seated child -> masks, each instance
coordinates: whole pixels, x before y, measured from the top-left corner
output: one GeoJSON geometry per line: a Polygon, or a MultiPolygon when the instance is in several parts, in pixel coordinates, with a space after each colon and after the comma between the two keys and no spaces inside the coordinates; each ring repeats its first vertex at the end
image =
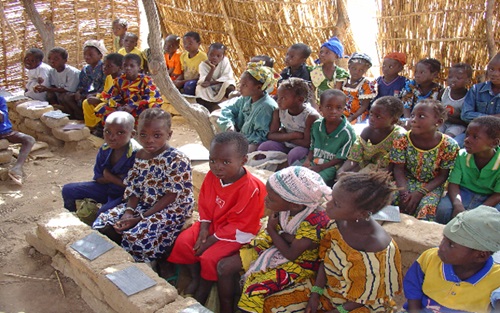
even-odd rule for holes
{"type": "Polygon", "coordinates": [[[319,259],[322,260],[315,278],[310,278],[297,283],[292,287],[267,298],[264,304],[264,312],[351,312],[355,313],[368,312],[391,312],[395,305],[394,296],[400,293],[402,286],[401,256],[396,242],[372,216],[390,203],[395,189],[392,184],[390,174],[386,172],[367,172],[342,176],[332,189],[331,199],[326,205],[326,212],[331,219],[319,247],[319,259]]]}
{"type": "Polygon", "coordinates": [[[367,55],[363,53],[354,53],[349,60],[348,67],[350,76],[341,88],[347,97],[346,107],[344,113],[351,124],[355,124],[357,122],[362,122],[366,119],[370,103],[376,96],[376,81],[370,81],[364,77],[367,71],[372,65],[371,58],[367,55]]]}
{"type": "Polygon", "coordinates": [[[281,78],[278,82],[279,85],[283,81],[288,79],[292,77],[297,77],[302,79],[308,82],[311,81],[310,72],[306,64],[307,59],[311,56],[311,49],[308,45],[301,43],[297,43],[290,46],[286,54],[285,63],[287,66],[281,73],[281,78]]]}
{"type": "Polygon", "coordinates": [[[453,138],[465,132],[467,123],[460,118],[462,108],[467,92],[467,87],[470,83],[472,78],[472,68],[469,64],[463,63],[456,63],[449,70],[447,81],[448,85],[440,96],[440,100],[446,108],[448,112],[448,117],[446,121],[440,129],[441,132],[446,134],[453,138]]]}
{"type": "Polygon", "coordinates": [[[318,103],[321,93],[329,89],[337,89],[341,90],[343,85],[349,77],[349,73],[344,69],[335,64],[336,60],[343,57],[344,48],[338,37],[332,37],[330,40],[322,44],[319,54],[319,58],[316,62],[320,64],[312,70],[310,74],[314,92],[314,97],[312,97],[314,106],[318,103]]]}
{"type": "Polygon", "coordinates": [[[226,46],[220,43],[214,43],[210,45],[207,56],[209,58],[199,65],[199,78],[196,89],[196,97],[201,98],[196,101],[202,104],[217,104],[221,102],[223,98],[227,98],[230,93],[235,90],[235,86],[236,84],[233,71],[229,59],[225,56],[226,46]]]}
{"type": "Polygon", "coordinates": [[[119,205],[122,201],[123,194],[126,186],[123,181],[127,174],[134,164],[136,152],[142,147],[132,138],[135,134],[134,126],[135,122],[134,118],[128,112],[121,112],[115,112],[109,115],[104,128],[104,143],[98,151],[94,168],[94,173],[93,180],[88,182],[80,182],[65,184],[62,189],[62,195],[65,208],[70,211],[75,212],[76,208],[75,201],[79,199],[90,198],[103,205],[98,213],[106,212],[110,209],[119,205]]]}
{"type": "Polygon", "coordinates": [[[138,41],[138,37],[137,35],[133,33],[127,32],[124,37],[123,42],[123,48],[122,48],[117,52],[124,56],[127,54],[134,54],[139,56],[141,61],[140,66],[141,70],[144,69],[144,57],[143,52],[139,49],[137,47],[138,41]]]}
{"type": "Polygon", "coordinates": [[[87,65],[84,66],[79,75],[79,83],[75,97],[76,101],[82,102],[84,100],[88,97],[92,97],[102,92],[104,87],[105,77],[103,70],[103,62],[101,61],[103,57],[107,52],[103,41],[89,40],[84,43],[84,58],[87,65]]]}
{"type": "Polygon", "coordinates": [[[98,132],[95,135],[102,138],[102,129],[101,118],[95,114],[105,105],[105,101],[103,95],[106,91],[107,93],[114,84],[114,79],[119,77],[122,73],[123,61],[123,55],[116,53],[111,53],[104,58],[103,67],[103,71],[106,78],[104,84],[103,92],[97,94],[93,97],[89,97],[82,102],[82,108],[84,116],[85,125],[98,132]]]}
{"type": "Polygon", "coordinates": [[[164,55],[169,75],[172,81],[175,81],[182,73],[182,65],[180,59],[182,53],[179,48],[180,46],[180,37],[176,35],[171,34],[166,37],[164,44],[164,55]]]}
{"type": "Polygon", "coordinates": [[[310,150],[306,159],[302,165],[320,174],[325,183],[331,186],[335,179],[337,170],[347,158],[351,147],[356,139],[356,135],[352,126],[347,122],[347,118],[343,114],[345,109],[346,97],[342,91],[334,89],[323,92],[320,98],[320,104],[319,109],[323,117],[315,121],[311,128],[311,141],[310,150]]]}
{"type": "Polygon", "coordinates": [[[288,154],[288,165],[292,165],[296,162],[305,158],[308,154],[311,140],[310,133],[312,124],[320,117],[317,111],[306,102],[308,98],[309,91],[309,87],[306,81],[300,78],[295,77],[282,81],[278,89],[278,109],[274,109],[269,133],[267,137],[269,140],[259,145],[258,151],[280,151],[288,154]]]}
{"type": "Polygon", "coordinates": [[[272,113],[277,107],[277,103],[268,94],[266,90],[277,81],[278,74],[270,68],[264,65],[264,62],[254,63],[250,62],[245,72],[241,75],[240,82],[240,87],[241,97],[234,101],[230,101],[227,105],[222,107],[221,114],[217,121],[218,125],[222,131],[238,131],[245,135],[249,143],[249,152],[255,151],[262,142],[266,141],[272,117],[272,113]]]}
{"type": "Polygon", "coordinates": [[[123,203],[105,213],[101,213],[93,224],[93,228],[98,230],[123,247],[128,252],[132,255],[137,262],[150,262],[161,257],[174,242],[183,226],[186,219],[191,216],[194,203],[190,160],[180,151],[170,146],[168,142],[172,135],[170,114],[159,108],[152,108],[142,112],[139,118],[138,131],[138,139],[143,148],[137,152],[135,162],[124,182],[126,186],[123,203]]]}
{"type": "Polygon", "coordinates": [[[389,153],[393,145],[393,141],[403,136],[407,132],[404,128],[396,124],[403,112],[403,104],[399,99],[393,96],[385,96],[376,100],[371,106],[368,124],[362,131],[351,148],[347,159],[337,173],[338,177],[341,173],[383,169],[389,169],[389,153]]]}
{"type": "Polygon", "coordinates": [[[74,67],[66,64],[68,57],[67,51],[64,48],[56,47],[51,49],[48,56],[49,63],[52,68],[49,72],[49,87],[42,85],[38,85],[34,88],[36,92],[47,92],[47,99],[50,104],[68,114],[69,114],[71,119],[83,120],[83,111],[76,101],[75,96],[79,82],[80,71],[74,67]]]}
{"type": "Polygon", "coordinates": [[[149,108],[160,107],[163,102],[162,98],[157,87],[150,76],[140,73],[141,58],[135,54],[126,54],[123,59],[123,64],[124,74],[113,80],[113,86],[107,91],[102,94],[103,99],[107,102],[99,111],[97,116],[101,118],[104,113],[103,120],[111,113],[115,111],[125,111],[132,114],[136,120],[136,125],[139,116],[145,109],[149,108]]]}
{"type": "Polygon", "coordinates": [[[493,261],[492,254],[500,250],[500,212],[491,207],[482,205],[472,210],[463,212],[459,214],[444,227],[443,238],[438,248],[432,248],[424,252],[420,256],[407,271],[403,283],[405,296],[407,301],[404,306],[408,313],[427,312],[498,312],[500,305],[500,265],[493,261]]]}
{"type": "Polygon", "coordinates": [[[8,109],[6,101],[4,97],[0,96],[0,140],[5,139],[12,143],[21,143],[21,148],[15,164],[8,172],[8,175],[16,184],[21,186],[23,183],[23,166],[35,142],[34,138],[26,134],[12,130],[12,124],[9,118],[8,109]]]}
{"type": "Polygon", "coordinates": [[[449,178],[448,190],[448,194],[442,198],[438,206],[436,220],[444,225],[460,212],[472,209],[482,204],[500,209],[500,171],[498,167],[500,160],[500,117],[492,116],[483,116],[475,119],[468,125],[466,133],[465,144],[465,149],[460,150],[449,178]]]}
{"type": "Polygon", "coordinates": [[[384,58],[382,65],[382,70],[383,76],[381,76],[376,79],[377,87],[377,95],[374,100],[386,96],[394,96],[399,98],[407,80],[406,77],[400,76],[399,74],[403,69],[403,68],[406,63],[406,55],[403,53],[397,52],[388,53],[384,58]]]}
{"type": "Polygon", "coordinates": [[[401,93],[401,98],[404,105],[404,117],[408,119],[416,104],[418,102],[424,99],[430,99],[437,100],[443,88],[442,86],[434,82],[434,81],[439,75],[441,68],[441,64],[438,60],[431,58],[423,59],[418,62],[415,67],[414,80],[407,80],[406,84],[401,93]]]}
{"type": "Polygon", "coordinates": [[[242,294],[237,306],[245,312],[271,312],[263,310],[264,298],[285,289],[306,278],[313,277],[318,269],[320,262],[318,258],[318,246],[329,220],[321,204],[330,196],[331,190],[317,173],[303,167],[292,166],[274,173],[268,180],[266,187],[267,191],[266,206],[271,211],[266,229],[261,231],[251,242],[240,250],[239,254],[222,260],[219,264],[219,287],[219,297],[221,301],[221,312],[231,312],[230,307],[234,294],[230,288],[231,277],[227,277],[229,273],[242,269],[246,271],[242,280],[244,284],[242,294]],[[228,305],[228,309],[224,310],[222,304],[228,305]]]}
{"type": "Polygon", "coordinates": [[[390,152],[390,162],[394,164],[393,172],[394,178],[399,189],[399,198],[395,201],[403,213],[415,216],[419,219],[434,221],[437,206],[444,191],[444,186],[448,178],[449,172],[453,168],[459,148],[457,143],[451,138],[438,130],[446,118],[446,109],[438,100],[425,99],[416,104],[411,114],[410,124],[411,130],[404,136],[394,140],[393,147],[390,152]]]}
{"type": "Polygon", "coordinates": [[[191,275],[191,281],[183,293],[193,295],[203,305],[207,299],[213,282],[217,282],[217,264],[223,258],[236,254],[243,245],[250,242],[260,229],[260,220],[264,212],[264,200],[266,193],[264,184],[244,168],[247,159],[248,142],[242,134],[233,132],[225,132],[216,135],[211,143],[209,161],[210,170],[204,180],[200,191],[198,212],[201,220],[180,234],[167,261],[179,264],[187,264],[191,275]]]}
{"type": "Polygon", "coordinates": [[[128,22],[127,20],[122,18],[117,18],[119,19],[115,19],[112,23],[112,29],[114,37],[113,38],[113,52],[118,53],[118,52],[124,45],[124,41],[125,35],[127,32],[128,26],[128,22]]]}
{"type": "Polygon", "coordinates": [[[27,70],[27,80],[26,87],[24,95],[32,99],[42,101],[47,101],[46,92],[38,92],[35,90],[35,86],[42,85],[49,88],[49,72],[51,68],[49,65],[43,62],[44,54],[42,50],[35,48],[30,48],[26,53],[24,59],[24,65],[27,70]]]}
{"type": "Polygon", "coordinates": [[[199,49],[201,42],[200,35],[196,32],[191,31],[186,33],[183,37],[183,45],[185,50],[180,56],[183,72],[174,82],[175,86],[185,94],[194,96],[200,73],[199,72],[199,65],[207,59],[207,54],[199,49]]]}

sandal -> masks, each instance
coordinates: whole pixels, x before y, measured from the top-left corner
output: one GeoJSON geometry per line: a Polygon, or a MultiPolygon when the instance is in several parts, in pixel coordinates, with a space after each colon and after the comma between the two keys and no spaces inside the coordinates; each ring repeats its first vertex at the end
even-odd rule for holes
{"type": "Polygon", "coordinates": [[[22,175],[15,174],[14,172],[10,171],[9,170],[8,175],[14,182],[16,184],[20,186],[24,185],[23,184],[23,180],[22,175]]]}

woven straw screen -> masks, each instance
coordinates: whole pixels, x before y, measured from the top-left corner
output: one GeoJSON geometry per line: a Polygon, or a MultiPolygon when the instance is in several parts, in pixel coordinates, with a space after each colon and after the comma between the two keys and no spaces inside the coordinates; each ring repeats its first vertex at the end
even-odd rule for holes
{"type": "Polygon", "coordinates": [[[288,47],[295,43],[302,42],[310,46],[313,52],[308,63],[312,64],[313,60],[317,58],[321,44],[337,33],[342,40],[347,54],[355,51],[354,39],[350,31],[346,8],[345,0],[229,0],[206,1],[186,0],[156,0],[164,28],[168,34],[175,34],[181,37],[185,33],[189,31],[195,31],[199,33],[202,39],[201,49],[206,52],[210,43],[221,42],[229,48],[226,54],[231,62],[236,75],[240,75],[251,57],[256,55],[265,54],[274,58],[276,62],[274,67],[278,72],[285,67],[284,60],[288,47]],[[342,28],[336,28],[338,21],[338,11],[346,18],[342,28]]]}
{"type": "MultiPolygon", "coordinates": [[[[128,20],[129,24],[128,30],[138,35],[139,15],[137,0],[123,0],[119,1],[107,0],[84,0],[58,1],[35,1],[35,5],[42,18],[54,24],[55,44],[66,49],[69,53],[68,64],[81,68],[84,63],[82,46],[87,39],[103,39],[108,50],[112,50],[112,36],[111,25],[113,20],[117,18],[123,18],[128,20]]],[[[0,0],[0,87],[12,91],[23,88],[26,77],[26,71],[21,63],[27,49],[34,47],[43,49],[40,35],[27,15],[22,3],[18,0],[0,0]]]]}
{"type": "MultiPolygon", "coordinates": [[[[420,59],[431,57],[440,60],[444,69],[440,75],[441,79],[445,78],[449,67],[454,63],[463,62],[470,64],[475,71],[475,77],[482,75],[489,60],[487,45],[486,24],[486,0],[455,0],[451,1],[421,0],[378,0],[379,14],[378,18],[379,30],[378,40],[381,57],[390,52],[395,51],[406,52],[408,61],[404,74],[408,77],[413,77],[413,67],[420,59]]],[[[497,52],[500,45],[500,1],[496,1],[492,19],[493,31],[497,52]]]]}

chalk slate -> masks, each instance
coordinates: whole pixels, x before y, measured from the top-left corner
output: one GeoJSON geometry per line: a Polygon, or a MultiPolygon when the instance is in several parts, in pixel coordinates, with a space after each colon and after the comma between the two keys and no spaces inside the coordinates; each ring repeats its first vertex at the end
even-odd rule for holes
{"type": "Polygon", "coordinates": [[[198,303],[195,303],[197,304],[194,304],[179,312],[182,313],[214,313],[198,303]]]}
{"type": "Polygon", "coordinates": [[[156,285],[155,281],[145,274],[138,268],[135,266],[131,266],[127,268],[113,273],[111,273],[106,275],[107,278],[111,280],[114,284],[128,296],[129,296],[156,285]]]}
{"type": "Polygon", "coordinates": [[[81,239],[72,244],[71,247],[85,257],[91,261],[95,259],[106,252],[114,247],[112,243],[108,241],[94,232],[81,239]]]}

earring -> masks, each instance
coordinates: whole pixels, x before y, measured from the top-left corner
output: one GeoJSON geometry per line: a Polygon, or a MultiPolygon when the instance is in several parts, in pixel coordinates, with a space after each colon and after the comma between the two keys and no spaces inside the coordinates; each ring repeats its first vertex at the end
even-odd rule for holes
{"type": "Polygon", "coordinates": [[[359,219],[356,219],[356,223],[360,222],[359,221],[359,219]]]}
{"type": "Polygon", "coordinates": [[[437,123],[434,125],[437,127],[440,125],[437,123]]]}

